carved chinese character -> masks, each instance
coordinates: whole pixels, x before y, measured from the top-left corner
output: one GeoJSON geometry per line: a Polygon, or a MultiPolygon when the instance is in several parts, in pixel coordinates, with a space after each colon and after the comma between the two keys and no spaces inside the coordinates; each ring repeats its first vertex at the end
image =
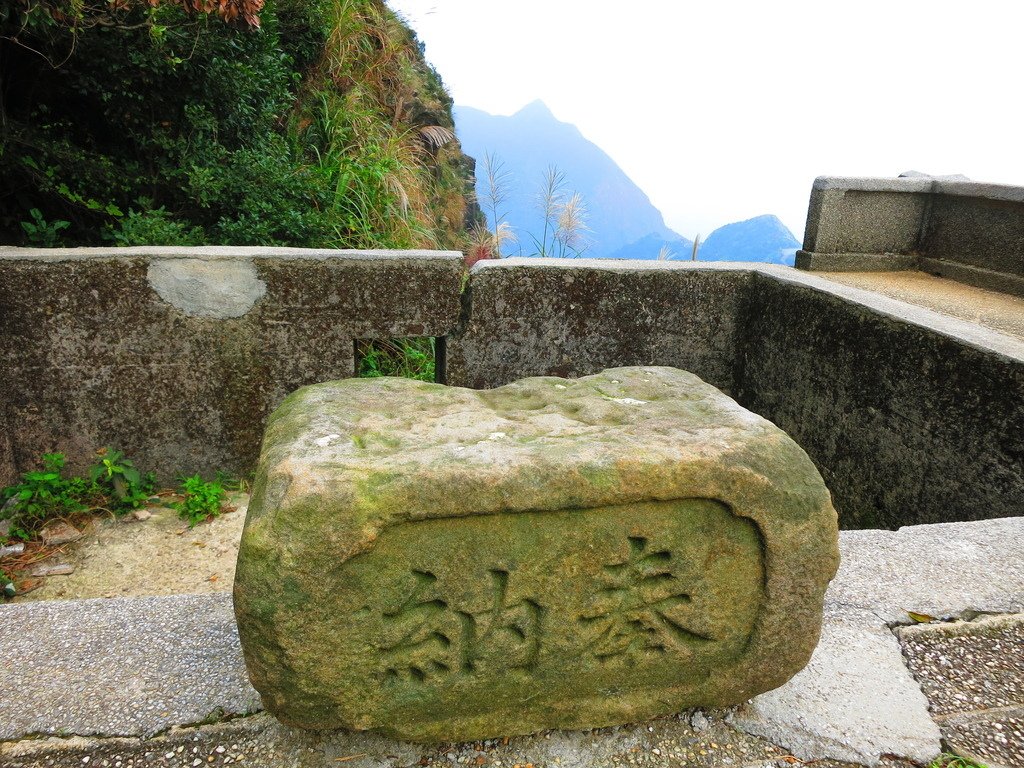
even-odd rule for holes
{"type": "Polygon", "coordinates": [[[491,604],[487,611],[474,614],[462,613],[464,620],[466,657],[464,666],[471,671],[496,668],[533,668],[537,660],[540,644],[540,624],[542,612],[541,606],[532,600],[528,599],[506,606],[509,573],[501,570],[490,570],[489,575],[491,582],[491,604]]]}
{"type": "Polygon", "coordinates": [[[437,577],[428,571],[412,571],[415,582],[411,593],[395,612],[383,613],[384,638],[380,646],[386,664],[385,678],[389,680],[414,680],[423,682],[431,678],[450,674],[459,668],[461,655],[458,646],[462,632],[458,615],[449,609],[448,605],[436,592],[437,577]]]}
{"type": "Polygon", "coordinates": [[[520,668],[531,669],[536,665],[540,647],[540,626],[543,609],[539,604],[528,598],[511,604],[507,603],[509,573],[501,570],[489,570],[487,590],[489,603],[484,610],[474,612],[450,605],[441,592],[435,575],[427,571],[413,571],[414,582],[410,594],[395,611],[383,613],[384,636],[379,646],[385,661],[384,680],[426,682],[461,672],[468,673],[520,668]]]}
{"type": "Polygon", "coordinates": [[[627,561],[603,566],[603,586],[595,593],[592,608],[580,616],[580,621],[591,630],[589,650],[599,661],[620,659],[632,664],[645,655],[660,654],[687,644],[708,642],[714,639],[684,625],[683,609],[691,602],[691,595],[672,571],[672,553],[667,550],[649,551],[647,539],[640,537],[628,537],[629,553],[627,561]]]}

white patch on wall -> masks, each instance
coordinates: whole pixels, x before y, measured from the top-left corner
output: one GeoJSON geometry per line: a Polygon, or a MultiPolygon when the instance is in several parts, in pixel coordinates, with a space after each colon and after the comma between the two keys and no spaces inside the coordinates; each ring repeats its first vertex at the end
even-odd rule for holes
{"type": "Polygon", "coordinates": [[[219,319],[226,319],[244,316],[266,292],[266,284],[258,278],[256,268],[250,261],[238,259],[208,259],[156,258],[151,262],[148,271],[148,282],[160,297],[189,316],[219,319]]]}

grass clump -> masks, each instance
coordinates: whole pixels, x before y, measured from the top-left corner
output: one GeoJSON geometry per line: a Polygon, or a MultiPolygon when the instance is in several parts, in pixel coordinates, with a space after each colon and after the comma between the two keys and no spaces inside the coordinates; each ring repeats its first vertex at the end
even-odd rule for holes
{"type": "Polygon", "coordinates": [[[200,474],[182,479],[179,491],[183,498],[172,505],[178,512],[179,516],[188,521],[190,528],[208,519],[217,517],[221,512],[227,492],[220,480],[204,481],[200,474]]]}
{"type": "Polygon", "coordinates": [[[436,382],[436,347],[434,338],[417,338],[358,341],[356,352],[358,364],[357,377],[372,378],[389,376],[407,378],[429,382],[436,382]]]}

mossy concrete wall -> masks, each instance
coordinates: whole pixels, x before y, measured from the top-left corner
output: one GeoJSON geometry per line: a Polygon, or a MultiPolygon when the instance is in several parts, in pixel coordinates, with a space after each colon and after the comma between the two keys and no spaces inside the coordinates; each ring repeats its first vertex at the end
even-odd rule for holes
{"type": "Polygon", "coordinates": [[[691,371],[789,432],[811,456],[832,491],[844,528],[1018,515],[1024,505],[1024,342],[792,269],[758,265],[509,259],[476,266],[463,293],[461,255],[426,252],[361,253],[227,248],[44,251],[0,249],[0,482],[8,482],[48,451],[67,452],[75,469],[90,463],[94,449],[109,444],[170,480],[180,472],[248,471],[254,468],[266,417],[285,395],[302,385],[352,376],[354,339],[447,335],[447,381],[455,385],[489,389],[531,375],[579,376],[622,365],[666,365],[691,371]]]}
{"type": "Polygon", "coordinates": [[[756,274],[745,305],[742,357],[742,383],[736,397],[742,404],[782,427],[810,454],[833,494],[844,528],[897,527],[904,525],[1015,516],[1024,511],[1024,343],[955,319],[866,292],[793,273],[756,274]]]}
{"type": "Polygon", "coordinates": [[[74,470],[89,464],[96,448],[111,445],[122,449],[140,468],[157,469],[163,480],[173,480],[179,472],[245,472],[255,465],[266,417],[286,395],[301,385],[353,375],[354,338],[445,335],[457,322],[462,259],[459,253],[421,252],[378,253],[223,247],[215,248],[80,249],[47,251],[0,249],[0,367],[3,377],[4,481],[33,466],[39,455],[52,450],[66,453],[74,470]]]}
{"type": "Polygon", "coordinates": [[[798,268],[822,271],[919,269],[981,287],[1024,296],[1024,188],[926,177],[880,179],[874,178],[819,177],[813,185],[803,246],[796,256],[798,268]]]}

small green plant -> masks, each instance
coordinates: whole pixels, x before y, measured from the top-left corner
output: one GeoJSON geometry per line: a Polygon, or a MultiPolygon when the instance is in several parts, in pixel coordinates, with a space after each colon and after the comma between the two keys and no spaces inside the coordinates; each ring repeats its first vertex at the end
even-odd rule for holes
{"type": "Polygon", "coordinates": [[[357,341],[358,377],[370,378],[389,376],[408,378],[430,382],[436,381],[435,344],[433,337],[418,338],[357,341]]]}
{"type": "Polygon", "coordinates": [[[209,482],[204,481],[200,474],[182,479],[179,491],[183,495],[183,500],[173,505],[181,518],[186,519],[191,527],[210,518],[219,516],[226,492],[222,484],[216,480],[209,482]]]}
{"type": "Polygon", "coordinates": [[[60,238],[60,232],[70,226],[69,221],[59,220],[47,223],[42,213],[38,208],[32,208],[29,212],[32,221],[22,221],[21,226],[30,244],[41,247],[50,248],[58,246],[60,238]]]}
{"type": "Polygon", "coordinates": [[[972,759],[949,753],[944,753],[937,758],[930,764],[929,768],[988,768],[985,764],[976,761],[972,759]]]}
{"type": "Polygon", "coordinates": [[[43,469],[24,473],[19,483],[3,489],[4,516],[11,521],[10,537],[27,540],[50,520],[87,510],[90,506],[85,502],[94,495],[92,485],[81,477],[65,478],[62,473],[66,458],[60,453],[48,453],[41,457],[43,469]]]}
{"type": "Polygon", "coordinates": [[[121,451],[110,448],[105,448],[98,452],[99,460],[90,468],[89,477],[91,481],[110,501],[111,510],[117,513],[126,512],[140,507],[152,493],[155,480],[153,473],[141,474],[130,460],[126,459],[121,451]]]}
{"type": "Polygon", "coordinates": [[[0,497],[3,501],[0,517],[12,521],[8,536],[28,541],[51,520],[96,510],[106,510],[120,514],[137,507],[147,498],[153,487],[154,477],[151,472],[141,476],[131,461],[127,460],[120,451],[106,448],[98,452],[99,458],[86,477],[65,477],[64,472],[66,459],[63,453],[48,453],[41,457],[42,470],[24,472],[20,482],[0,491],[0,497]]]}

